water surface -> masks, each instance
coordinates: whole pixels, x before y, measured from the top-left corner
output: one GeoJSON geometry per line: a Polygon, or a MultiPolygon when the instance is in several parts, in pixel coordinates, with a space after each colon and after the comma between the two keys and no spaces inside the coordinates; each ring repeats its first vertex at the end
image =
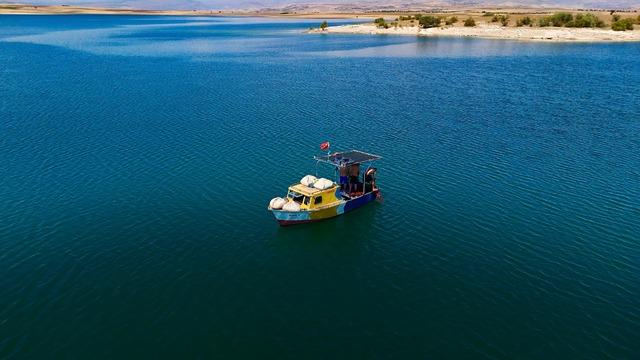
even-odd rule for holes
{"type": "Polygon", "coordinates": [[[498,358],[635,358],[640,352],[640,169],[639,44],[549,44],[491,40],[303,34],[321,20],[127,16],[0,16],[0,358],[45,357],[78,358],[156,357],[205,358],[414,358],[437,357],[498,358]],[[281,230],[266,210],[269,199],[282,194],[288,184],[317,169],[311,158],[326,139],[337,149],[356,148],[380,154],[379,181],[385,200],[327,222],[281,230]]]}

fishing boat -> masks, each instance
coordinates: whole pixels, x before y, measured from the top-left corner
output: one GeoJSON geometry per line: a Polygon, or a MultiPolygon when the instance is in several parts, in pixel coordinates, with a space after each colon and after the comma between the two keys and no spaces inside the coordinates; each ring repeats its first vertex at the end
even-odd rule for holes
{"type": "MultiPolygon", "coordinates": [[[[345,213],[358,208],[381,197],[379,188],[376,183],[376,168],[371,165],[376,161],[381,160],[380,156],[356,150],[342,152],[328,153],[322,156],[313,156],[317,162],[316,171],[319,164],[328,164],[334,168],[337,182],[325,178],[321,178],[311,175],[304,176],[299,182],[289,186],[286,197],[277,197],[271,200],[268,208],[273,214],[280,225],[285,226],[318,221],[328,219],[345,213]]],[[[321,149],[328,150],[329,142],[321,143],[321,149]]]]}

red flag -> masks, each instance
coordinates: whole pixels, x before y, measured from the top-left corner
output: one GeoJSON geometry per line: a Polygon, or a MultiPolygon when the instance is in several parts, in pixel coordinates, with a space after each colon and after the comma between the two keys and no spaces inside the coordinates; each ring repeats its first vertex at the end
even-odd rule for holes
{"type": "Polygon", "coordinates": [[[329,149],[330,147],[330,143],[327,141],[324,142],[320,144],[320,149],[324,151],[329,149]]]}

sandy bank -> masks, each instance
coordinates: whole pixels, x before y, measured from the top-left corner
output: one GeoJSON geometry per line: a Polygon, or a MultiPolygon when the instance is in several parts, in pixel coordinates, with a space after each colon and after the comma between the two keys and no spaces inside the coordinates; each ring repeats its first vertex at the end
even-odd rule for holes
{"type": "Polygon", "coordinates": [[[323,31],[318,29],[310,30],[311,33],[362,34],[397,35],[432,36],[477,37],[482,38],[515,40],[561,42],[615,42],[640,41],[640,30],[626,31],[614,31],[610,29],[577,28],[529,27],[505,27],[497,25],[481,24],[475,27],[452,26],[423,29],[416,27],[391,27],[387,29],[379,28],[372,24],[359,24],[355,25],[331,26],[323,31]]]}

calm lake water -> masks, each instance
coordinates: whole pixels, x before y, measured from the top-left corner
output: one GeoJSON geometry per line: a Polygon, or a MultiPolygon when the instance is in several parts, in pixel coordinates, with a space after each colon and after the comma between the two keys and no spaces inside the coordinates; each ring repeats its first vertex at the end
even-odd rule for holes
{"type": "Polygon", "coordinates": [[[488,40],[303,34],[320,20],[107,16],[0,16],[0,358],[190,358],[367,359],[448,357],[487,358],[638,358],[640,349],[640,44],[546,44],[488,40]],[[385,199],[335,220],[281,229],[265,209],[270,199],[316,168],[312,158],[324,140],[331,140],[334,150],[357,148],[382,155],[378,179],[385,199]]]}

